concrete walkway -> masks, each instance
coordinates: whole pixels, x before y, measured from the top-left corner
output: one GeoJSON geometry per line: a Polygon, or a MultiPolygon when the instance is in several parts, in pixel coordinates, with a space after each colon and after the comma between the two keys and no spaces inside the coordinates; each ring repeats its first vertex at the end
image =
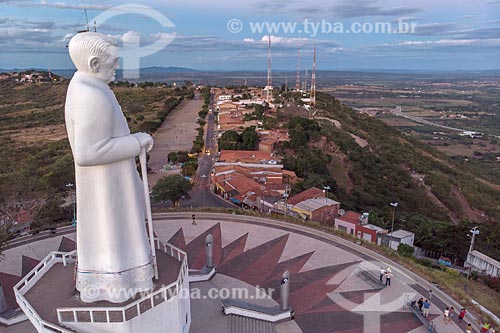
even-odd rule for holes
{"type": "MultiPolygon", "coordinates": [[[[442,312],[446,306],[454,306],[457,311],[461,307],[441,291],[399,265],[368,249],[333,235],[299,225],[263,218],[238,215],[196,212],[197,226],[191,225],[191,212],[181,213],[155,214],[155,231],[159,237],[187,250],[190,266],[202,265],[204,258],[203,253],[205,234],[209,232],[214,235],[214,254],[217,259],[219,272],[231,278],[253,285],[276,288],[281,271],[285,269],[292,272],[292,292],[290,301],[296,312],[296,322],[303,332],[361,332],[424,333],[427,329],[415,320],[409,309],[403,310],[406,293],[414,299],[427,296],[427,291],[432,288],[434,293],[430,315],[440,333],[464,332],[465,324],[458,325],[454,322],[446,324],[442,318],[442,312]],[[381,267],[391,267],[394,276],[391,287],[378,286],[378,271],[381,267]],[[381,322],[374,322],[378,317],[381,322]]],[[[6,257],[0,269],[0,273],[20,275],[22,261],[23,271],[34,263],[24,258],[18,258],[23,255],[38,259],[42,258],[50,251],[68,247],[68,242],[59,236],[51,239],[20,246],[6,251],[6,257]]],[[[205,323],[215,319],[198,312],[193,318],[198,319],[192,328],[199,327],[203,331],[208,327],[205,323]]],[[[8,332],[27,333],[31,330],[11,327],[8,332]]],[[[278,332],[292,332],[298,326],[286,328],[277,326],[278,332]]],[[[218,287],[231,285],[227,279],[219,282],[218,287]]],[[[218,306],[212,314],[219,319],[220,310],[218,306]]],[[[477,331],[476,321],[469,316],[466,321],[472,321],[477,331]]],[[[193,303],[193,309],[204,305],[193,303]]],[[[66,235],[70,239],[74,239],[74,235],[66,235]]],[[[0,327],[0,332],[6,332],[4,328],[0,327]]],[[[457,315],[452,319],[457,320],[457,315]]]]}
{"type": "Polygon", "coordinates": [[[164,172],[160,171],[167,162],[167,157],[170,152],[185,151],[190,151],[197,133],[196,128],[200,126],[196,122],[196,118],[204,103],[198,92],[192,100],[184,99],[180,105],[175,108],[162,124],[158,130],[153,134],[154,142],[153,150],[149,153],[150,157],[148,165],[151,170],[148,174],[148,178],[150,187],[154,186],[159,179],[166,175],[180,173],[180,169],[164,172]]]}

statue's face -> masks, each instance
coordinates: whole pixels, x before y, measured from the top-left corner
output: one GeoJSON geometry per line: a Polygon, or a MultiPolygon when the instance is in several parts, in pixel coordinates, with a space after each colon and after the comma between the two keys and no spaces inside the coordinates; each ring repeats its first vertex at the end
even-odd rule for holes
{"type": "Polygon", "coordinates": [[[115,80],[116,70],[119,66],[119,59],[118,55],[117,48],[113,46],[110,48],[110,52],[107,57],[103,59],[99,59],[99,66],[96,74],[99,78],[107,83],[115,80]]]}

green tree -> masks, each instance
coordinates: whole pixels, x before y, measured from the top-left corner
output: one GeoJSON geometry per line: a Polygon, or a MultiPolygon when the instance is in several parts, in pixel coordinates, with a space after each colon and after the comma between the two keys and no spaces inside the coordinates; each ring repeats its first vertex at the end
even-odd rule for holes
{"type": "Polygon", "coordinates": [[[174,206],[178,206],[180,199],[184,197],[189,197],[189,192],[192,188],[192,184],[186,179],[180,175],[171,175],[160,179],[153,188],[152,193],[153,201],[158,202],[169,200],[172,201],[174,206]]]}
{"type": "Polygon", "coordinates": [[[168,162],[171,163],[176,163],[178,160],[178,156],[177,152],[170,152],[167,156],[168,162]]]}
{"type": "Polygon", "coordinates": [[[245,129],[241,135],[241,149],[246,150],[253,150],[257,148],[259,141],[259,137],[255,127],[256,126],[246,127],[245,129]]]}
{"type": "Polygon", "coordinates": [[[70,221],[72,217],[72,213],[68,207],[64,207],[64,198],[57,196],[48,199],[45,203],[35,215],[33,218],[33,221],[31,225],[34,229],[42,229],[51,227],[62,223],[66,221],[70,221]]]}

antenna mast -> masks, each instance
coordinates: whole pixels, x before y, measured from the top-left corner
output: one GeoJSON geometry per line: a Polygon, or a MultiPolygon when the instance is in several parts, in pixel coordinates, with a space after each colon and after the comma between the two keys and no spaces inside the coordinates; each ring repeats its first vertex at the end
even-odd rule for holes
{"type": "Polygon", "coordinates": [[[313,108],[315,108],[316,104],[316,45],[314,48],[313,64],[311,82],[310,102],[310,107],[313,108]]]}
{"type": "Polygon", "coordinates": [[[269,103],[272,98],[272,89],[271,70],[271,35],[268,35],[268,64],[267,81],[267,85],[265,89],[266,91],[266,101],[269,103]]]}
{"type": "Polygon", "coordinates": [[[300,48],[298,51],[297,72],[296,75],[296,84],[295,88],[298,92],[300,89],[300,48]]]}

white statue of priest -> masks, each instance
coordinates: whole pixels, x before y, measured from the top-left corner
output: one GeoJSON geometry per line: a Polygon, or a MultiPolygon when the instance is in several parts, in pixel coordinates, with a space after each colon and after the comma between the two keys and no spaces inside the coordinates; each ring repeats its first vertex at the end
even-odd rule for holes
{"type": "Polygon", "coordinates": [[[104,300],[116,303],[125,301],[138,292],[152,289],[154,272],[150,247],[145,226],[144,195],[142,184],[137,171],[135,159],[142,149],[151,150],[154,141],[149,134],[141,133],[131,134],[125,117],[117,100],[108,83],[114,80],[118,62],[117,48],[113,39],[102,34],[91,32],[83,32],[73,37],[69,44],[70,56],[77,69],[68,87],[65,109],[65,118],[67,131],[75,163],[75,174],[77,202],[77,250],[78,258],[76,282],[76,288],[80,293],[81,301],[88,302],[104,300]]]}

